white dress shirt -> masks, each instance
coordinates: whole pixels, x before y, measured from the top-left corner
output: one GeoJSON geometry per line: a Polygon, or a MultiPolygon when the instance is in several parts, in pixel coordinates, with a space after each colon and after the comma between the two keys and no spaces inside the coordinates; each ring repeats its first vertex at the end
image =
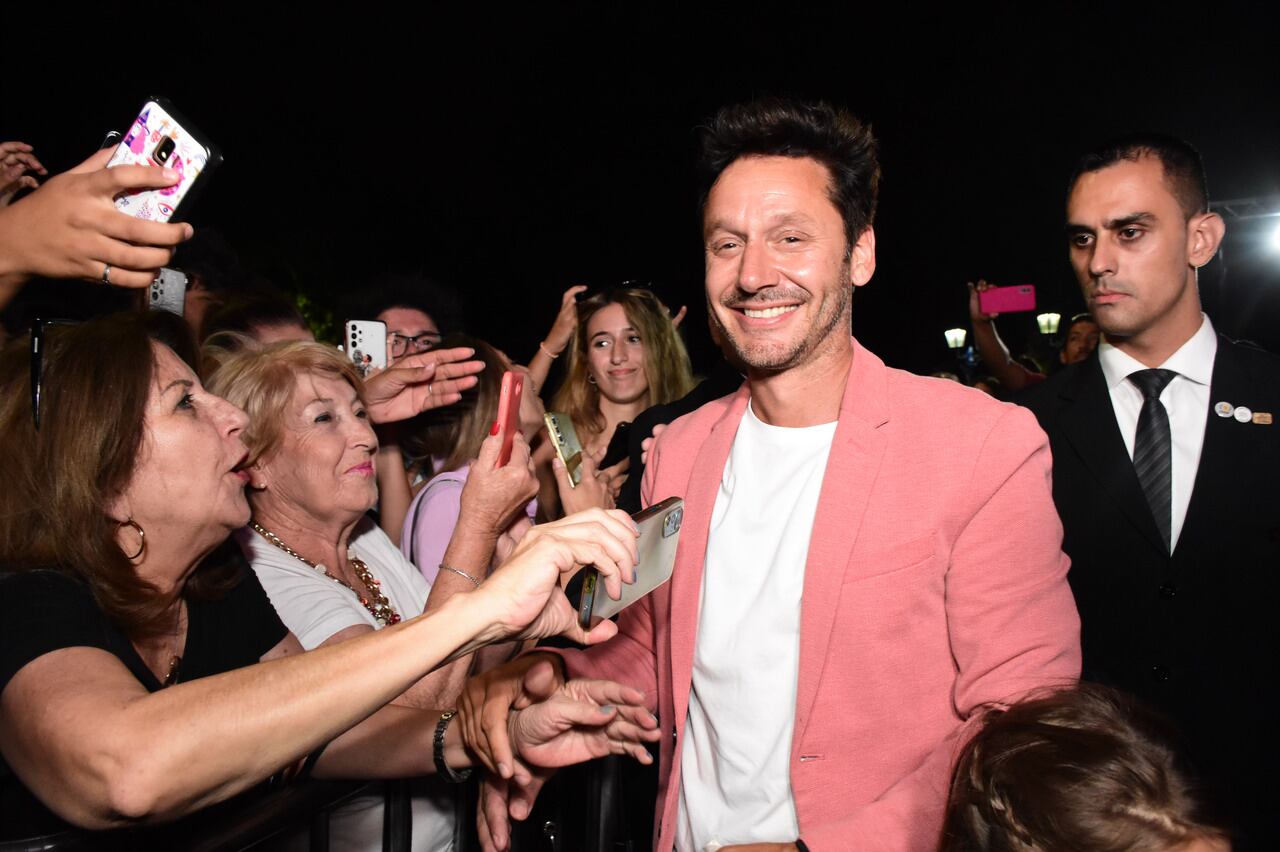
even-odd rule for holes
{"type": "MultiPolygon", "coordinates": [[[[1159,367],[1178,373],[1161,392],[1160,399],[1168,414],[1172,444],[1171,471],[1171,549],[1176,548],[1193,489],[1203,444],[1210,403],[1210,386],[1217,345],[1216,335],[1208,317],[1202,314],[1202,323],[1197,332],[1159,367]]],[[[1099,358],[1108,387],[1114,413],[1129,456],[1133,457],[1137,424],[1143,401],[1142,392],[1126,377],[1148,367],[1109,343],[1102,342],[1099,347],[1099,358]]]]}
{"type": "Polygon", "coordinates": [[[801,601],[810,535],[836,423],[797,428],[776,427],[761,422],[748,407],[737,430],[714,507],[706,552],[686,728],[683,742],[676,848],[679,852],[709,852],[734,843],[791,841],[799,832],[789,774],[799,667],[801,601]]]}

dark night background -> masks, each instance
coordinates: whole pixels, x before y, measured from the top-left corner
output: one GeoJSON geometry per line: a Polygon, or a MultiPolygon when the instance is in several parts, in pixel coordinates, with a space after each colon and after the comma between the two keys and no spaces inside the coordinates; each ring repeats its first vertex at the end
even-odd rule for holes
{"type": "MultiPolygon", "coordinates": [[[[424,8],[363,4],[267,13],[263,7],[206,6],[200,18],[175,19],[172,6],[149,6],[99,20],[46,22],[4,57],[0,137],[28,140],[52,172],[87,157],[109,127],[124,131],[148,94],[164,94],[223,149],[226,161],[189,217],[196,225],[215,224],[258,270],[343,312],[371,276],[384,268],[417,267],[462,291],[470,328],[525,358],[545,333],[565,286],[647,278],[670,305],[691,304],[687,332],[699,369],[708,365],[693,168],[695,125],[719,105],[765,92],[822,97],[847,106],[874,125],[881,142],[884,177],[877,221],[879,271],[854,299],[854,333],[892,365],[924,372],[947,362],[942,329],[967,323],[964,282],[982,276],[1002,284],[1036,283],[1042,307],[1070,314],[1082,309],[1060,234],[1066,177],[1077,154],[1108,136],[1139,128],[1179,133],[1201,148],[1214,200],[1262,196],[1280,211],[1280,117],[1272,19],[1263,5],[1087,4],[965,6],[942,14],[914,5],[902,12],[867,11],[873,7],[737,4],[708,11],[611,3],[576,11],[478,6],[459,17],[424,8]]],[[[1223,255],[1201,273],[1205,305],[1220,329],[1280,351],[1280,253],[1259,247],[1276,219],[1229,223],[1223,255]]],[[[999,321],[1012,345],[1034,337],[1024,315],[999,321]]]]}

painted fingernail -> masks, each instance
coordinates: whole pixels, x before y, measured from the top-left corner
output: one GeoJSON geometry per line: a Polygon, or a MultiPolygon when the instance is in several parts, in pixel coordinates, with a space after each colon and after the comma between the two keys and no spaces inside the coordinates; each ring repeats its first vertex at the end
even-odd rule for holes
{"type": "Polygon", "coordinates": [[[601,714],[609,714],[613,713],[615,709],[614,705],[601,705],[598,709],[601,714]]]}
{"type": "Polygon", "coordinates": [[[489,433],[491,437],[492,436],[496,436],[499,431],[499,421],[495,420],[492,425],[489,433]]]}

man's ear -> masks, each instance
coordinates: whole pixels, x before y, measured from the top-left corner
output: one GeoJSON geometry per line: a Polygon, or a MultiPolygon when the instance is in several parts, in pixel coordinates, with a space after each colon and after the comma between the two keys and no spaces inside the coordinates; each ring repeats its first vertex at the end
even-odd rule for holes
{"type": "Polygon", "coordinates": [[[876,265],[874,229],[869,225],[862,233],[851,249],[850,258],[850,284],[855,287],[863,286],[869,281],[874,273],[876,265]]]}
{"type": "Polygon", "coordinates": [[[1197,269],[1207,264],[1215,255],[1225,234],[1225,223],[1220,215],[1213,212],[1197,214],[1188,221],[1188,228],[1189,264],[1197,269]]]}

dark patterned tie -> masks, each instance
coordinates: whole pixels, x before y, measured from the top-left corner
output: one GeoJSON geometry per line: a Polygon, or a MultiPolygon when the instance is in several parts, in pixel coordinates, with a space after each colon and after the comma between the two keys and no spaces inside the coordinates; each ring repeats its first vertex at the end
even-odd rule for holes
{"type": "Polygon", "coordinates": [[[1144,400],[1138,420],[1134,444],[1133,461],[1136,473],[1156,523],[1167,548],[1171,548],[1171,439],[1168,413],[1159,398],[1162,391],[1178,373],[1163,369],[1148,369],[1135,372],[1126,377],[1143,393],[1144,400]]]}

